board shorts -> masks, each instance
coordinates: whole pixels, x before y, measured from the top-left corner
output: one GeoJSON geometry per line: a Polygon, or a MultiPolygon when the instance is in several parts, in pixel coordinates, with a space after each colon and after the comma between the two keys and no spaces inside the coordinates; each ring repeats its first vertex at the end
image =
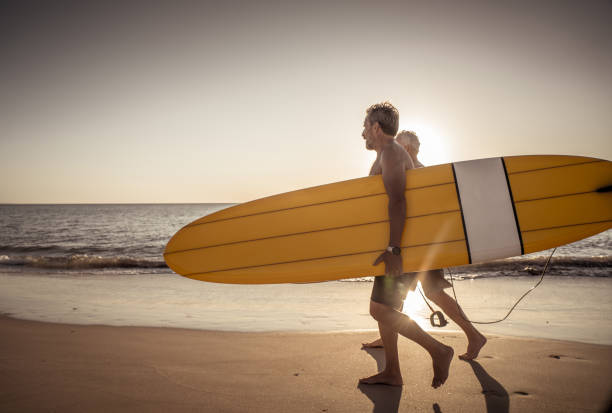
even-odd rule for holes
{"type": "Polygon", "coordinates": [[[414,291],[419,280],[426,296],[433,294],[451,286],[449,282],[444,279],[444,273],[442,269],[420,272],[406,273],[396,277],[384,275],[375,277],[374,283],[371,296],[372,301],[389,306],[397,310],[401,309],[406,298],[408,291],[414,291]]]}

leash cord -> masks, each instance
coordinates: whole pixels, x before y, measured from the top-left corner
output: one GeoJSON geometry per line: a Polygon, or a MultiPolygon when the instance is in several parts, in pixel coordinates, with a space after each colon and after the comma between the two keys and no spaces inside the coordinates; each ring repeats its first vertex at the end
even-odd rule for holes
{"type": "Polygon", "coordinates": [[[467,318],[462,311],[457,298],[455,290],[454,285],[453,277],[451,271],[447,268],[450,276],[452,289],[456,304],[463,319],[471,323],[476,324],[492,324],[501,322],[507,319],[522,299],[541,284],[550,262],[556,250],[555,247],[547,260],[544,268],[541,274],[540,279],[537,283],[523,294],[510,309],[506,315],[502,318],[498,320],[492,321],[473,321],[467,318]]]}
{"type": "Polygon", "coordinates": [[[433,314],[434,311],[435,312],[434,308],[432,307],[423,293],[420,288],[418,290],[423,298],[424,301],[427,305],[433,314]]]}

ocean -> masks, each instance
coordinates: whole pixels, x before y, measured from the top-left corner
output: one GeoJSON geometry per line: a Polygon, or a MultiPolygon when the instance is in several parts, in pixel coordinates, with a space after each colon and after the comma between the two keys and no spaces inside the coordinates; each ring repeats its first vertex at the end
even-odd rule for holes
{"type": "MultiPolygon", "coordinates": [[[[80,205],[0,205],[0,272],[21,273],[45,273],[49,274],[78,273],[83,275],[146,274],[168,274],[172,272],[166,267],[162,256],[165,245],[172,235],[183,226],[200,217],[228,207],[234,204],[108,204],[80,205]]],[[[562,276],[608,277],[612,275],[612,229],[584,240],[558,248],[554,253],[549,275],[562,276]]],[[[521,257],[453,269],[459,278],[479,278],[488,277],[537,275],[551,251],[543,251],[521,257]]]]}
{"type": "MultiPolygon", "coordinates": [[[[233,331],[305,331],[314,332],[370,330],[376,335],[376,325],[368,313],[372,277],[314,284],[230,285],[199,282],[176,275],[164,264],[162,253],[169,238],[183,226],[200,217],[233,205],[229,204],[97,204],[93,205],[0,205],[0,313],[23,319],[65,323],[171,327],[233,331]]],[[[478,325],[483,333],[561,339],[612,345],[612,230],[557,249],[543,283],[522,301],[507,320],[501,323],[478,325]]],[[[469,318],[478,321],[492,321],[502,318],[518,299],[536,283],[551,251],[542,252],[483,264],[452,268],[454,293],[469,318]]],[[[429,324],[430,310],[417,292],[410,292],[403,309],[426,330],[434,330],[429,324]]],[[[458,327],[451,322],[443,331],[456,331],[458,327]]]]}
{"type": "Polygon", "coordinates": [[[82,274],[110,274],[170,273],[162,257],[165,245],[172,235],[183,226],[199,217],[227,207],[233,204],[151,204],[147,205],[129,204],[98,204],[80,205],[0,205],[0,270],[13,273],[32,272],[55,274],[77,271],[82,274]]]}

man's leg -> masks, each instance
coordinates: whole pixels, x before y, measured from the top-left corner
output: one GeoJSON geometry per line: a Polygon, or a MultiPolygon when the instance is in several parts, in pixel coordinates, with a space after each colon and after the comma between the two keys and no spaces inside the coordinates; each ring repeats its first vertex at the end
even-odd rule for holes
{"type": "MultiPolygon", "coordinates": [[[[383,348],[384,346],[382,338],[382,334],[381,332],[381,337],[371,342],[366,343],[362,343],[362,348],[383,348]]],[[[403,301],[402,304],[398,311],[402,312],[403,308],[403,301]]],[[[379,325],[379,333],[381,328],[380,323],[379,325]]]]}
{"type": "MultiPolygon", "coordinates": [[[[389,301],[384,300],[389,296],[380,295],[381,291],[386,291],[385,282],[381,281],[386,277],[376,277],[374,282],[373,291],[373,297],[377,297],[376,301],[380,303],[387,303],[401,312],[403,310],[404,302],[408,293],[408,291],[412,283],[416,283],[416,273],[408,273],[393,279],[394,285],[392,289],[393,293],[393,298],[389,301]]],[[[362,343],[362,349],[373,348],[383,348],[384,346],[382,338],[379,338],[371,342],[362,343]]]]}
{"type": "Polygon", "coordinates": [[[468,347],[466,352],[458,357],[463,360],[471,360],[477,357],[482,347],[486,344],[487,340],[485,336],[480,333],[467,318],[454,299],[448,295],[442,290],[438,290],[433,292],[426,292],[427,297],[440,307],[444,313],[448,315],[465,333],[468,339],[468,347]]]}
{"type": "Polygon", "coordinates": [[[401,386],[403,382],[400,369],[397,343],[398,341],[398,333],[384,324],[378,323],[381,344],[380,347],[384,347],[385,355],[385,367],[383,371],[370,377],[360,379],[360,383],[371,384],[385,384],[397,386],[401,386]]]}
{"type": "MultiPolygon", "coordinates": [[[[425,332],[412,320],[407,316],[400,312],[388,306],[372,301],[371,300],[370,310],[371,314],[378,322],[382,340],[385,348],[386,362],[386,366],[383,373],[393,374],[399,373],[399,359],[397,353],[397,333],[407,338],[412,340],[426,349],[432,358],[434,373],[434,377],[431,385],[436,388],[443,384],[446,380],[448,376],[450,364],[453,356],[453,349],[439,342],[425,332]]],[[[359,381],[363,383],[376,383],[395,384],[381,380],[382,373],[359,381]]]]}

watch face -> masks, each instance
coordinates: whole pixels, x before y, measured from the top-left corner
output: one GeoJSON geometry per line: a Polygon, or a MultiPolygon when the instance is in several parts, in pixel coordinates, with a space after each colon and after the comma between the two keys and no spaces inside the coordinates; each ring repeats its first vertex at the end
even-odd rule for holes
{"type": "Polygon", "coordinates": [[[401,255],[401,248],[399,247],[393,247],[392,250],[392,254],[395,255],[401,255]]]}

